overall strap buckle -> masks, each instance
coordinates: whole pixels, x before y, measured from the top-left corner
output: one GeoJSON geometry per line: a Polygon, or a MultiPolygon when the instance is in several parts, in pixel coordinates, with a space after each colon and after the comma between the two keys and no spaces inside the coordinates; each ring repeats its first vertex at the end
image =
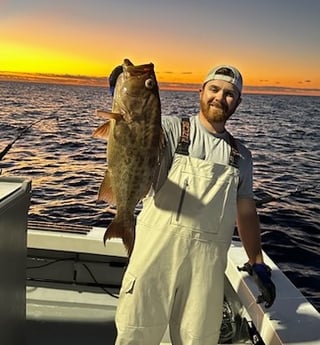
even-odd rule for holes
{"type": "Polygon", "coordinates": [[[189,156],[190,135],[190,122],[189,117],[183,117],[181,120],[181,135],[175,153],[189,156]]]}
{"type": "Polygon", "coordinates": [[[231,148],[229,160],[229,165],[234,167],[238,169],[239,169],[239,160],[240,156],[235,139],[234,138],[229,132],[229,137],[231,148]]]}

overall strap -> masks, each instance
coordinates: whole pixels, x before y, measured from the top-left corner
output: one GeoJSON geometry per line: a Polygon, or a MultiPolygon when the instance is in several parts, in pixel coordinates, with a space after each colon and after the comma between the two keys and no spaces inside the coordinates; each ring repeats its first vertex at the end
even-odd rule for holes
{"type": "Polygon", "coordinates": [[[239,169],[239,159],[240,155],[238,150],[236,142],[233,136],[229,133],[229,137],[231,148],[229,160],[229,165],[234,167],[238,169],[239,169]]]}
{"type": "MultiPolygon", "coordinates": [[[[175,153],[189,156],[190,134],[190,121],[189,117],[182,117],[181,122],[181,134],[175,153]]],[[[229,165],[239,169],[239,159],[240,155],[237,146],[236,142],[233,136],[229,133],[228,132],[231,148],[229,160],[229,165]]]]}
{"type": "Polygon", "coordinates": [[[181,120],[181,135],[179,140],[178,145],[175,152],[178,154],[186,155],[188,156],[189,155],[190,135],[190,122],[189,117],[183,117],[181,120]]]}

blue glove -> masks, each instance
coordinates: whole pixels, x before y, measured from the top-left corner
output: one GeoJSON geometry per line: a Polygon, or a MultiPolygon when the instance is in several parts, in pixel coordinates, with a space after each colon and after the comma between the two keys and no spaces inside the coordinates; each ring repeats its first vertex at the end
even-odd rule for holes
{"type": "Polygon", "coordinates": [[[271,307],[276,297],[276,289],[274,284],[271,279],[271,268],[263,263],[257,264],[253,264],[245,263],[243,267],[238,267],[238,271],[245,271],[249,273],[253,278],[258,287],[261,294],[257,298],[256,302],[259,304],[265,302],[265,307],[267,308],[271,307]]]}

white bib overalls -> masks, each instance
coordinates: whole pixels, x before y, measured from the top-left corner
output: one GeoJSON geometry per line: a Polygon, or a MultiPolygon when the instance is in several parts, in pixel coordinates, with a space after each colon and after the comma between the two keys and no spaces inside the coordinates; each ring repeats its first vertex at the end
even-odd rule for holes
{"type": "Polygon", "coordinates": [[[217,345],[221,326],[224,289],[224,273],[226,266],[227,252],[231,242],[236,218],[236,204],[239,173],[235,161],[235,145],[231,150],[229,165],[222,165],[190,157],[185,149],[175,155],[167,180],[155,195],[144,200],[144,207],[137,219],[135,246],[123,280],[116,316],[116,323],[118,334],[116,345],[159,345],[169,323],[172,345],[217,345]]]}

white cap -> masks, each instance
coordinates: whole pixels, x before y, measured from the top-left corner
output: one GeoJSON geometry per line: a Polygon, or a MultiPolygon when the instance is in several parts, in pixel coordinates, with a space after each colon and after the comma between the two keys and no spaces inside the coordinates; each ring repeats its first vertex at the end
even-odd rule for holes
{"type": "Polygon", "coordinates": [[[241,73],[235,67],[228,65],[219,65],[211,70],[206,77],[203,83],[204,84],[212,80],[223,80],[229,82],[234,85],[235,85],[239,92],[242,93],[243,80],[242,79],[241,73]]]}

